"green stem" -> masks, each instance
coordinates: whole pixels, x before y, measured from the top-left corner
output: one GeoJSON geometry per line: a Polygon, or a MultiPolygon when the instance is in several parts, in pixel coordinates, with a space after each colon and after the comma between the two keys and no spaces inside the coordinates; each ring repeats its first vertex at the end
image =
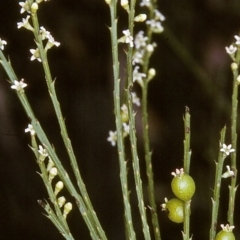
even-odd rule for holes
{"type": "MultiPolygon", "coordinates": [[[[77,192],[66,171],[62,165],[51,144],[45,134],[40,124],[36,118],[34,114],[26,96],[23,89],[20,91],[16,91],[18,97],[28,117],[31,121],[33,127],[36,132],[37,136],[42,144],[47,150],[58,170],[58,174],[60,178],[64,183],[70,194],[75,198],[78,208],[84,219],[88,227],[90,232],[94,239],[99,239],[98,234],[96,228],[95,222],[91,221],[92,219],[92,214],[89,212],[83,199],[77,192]]],[[[0,51],[0,55],[1,63],[9,78],[12,84],[14,84],[14,80],[18,79],[10,63],[6,59],[1,50],[0,51]]],[[[107,239],[101,236],[101,239],[107,239]]]]}
{"type": "MultiPolygon", "coordinates": [[[[218,162],[215,162],[216,166],[215,180],[214,187],[214,192],[212,200],[212,212],[211,223],[210,236],[210,240],[215,240],[217,222],[218,216],[219,205],[220,191],[221,186],[222,172],[224,160],[226,156],[225,153],[220,152],[220,150],[219,149],[218,162]]],[[[222,144],[226,141],[225,140],[226,127],[225,127],[221,130],[220,145],[220,149],[222,144]]]]}
{"type": "Polygon", "coordinates": [[[124,208],[124,212],[126,231],[128,238],[132,240],[136,239],[135,232],[133,226],[131,210],[129,199],[129,195],[127,175],[127,163],[125,159],[125,151],[123,137],[122,124],[121,115],[120,86],[119,69],[118,50],[117,27],[117,0],[113,0],[110,4],[111,25],[110,30],[111,38],[112,52],[113,64],[114,86],[113,99],[114,97],[114,105],[115,119],[117,134],[117,144],[119,160],[120,170],[120,176],[123,198],[124,208]]]}
{"type": "MultiPolygon", "coordinates": [[[[129,44],[128,48],[127,57],[127,62],[128,82],[127,93],[128,105],[129,119],[130,135],[130,139],[131,149],[133,161],[133,169],[136,188],[136,190],[138,201],[138,205],[142,223],[144,236],[145,238],[150,240],[151,238],[147,221],[146,212],[144,204],[143,192],[142,187],[142,183],[141,179],[140,172],[139,160],[137,150],[137,143],[135,125],[135,116],[134,112],[133,107],[131,92],[133,86],[132,69],[132,62],[133,50],[131,46],[129,44]]],[[[129,19],[129,27],[130,35],[133,36],[134,19],[135,13],[135,5],[136,1],[132,0],[130,4],[129,19]]]]}
{"type": "MultiPolygon", "coordinates": [[[[150,150],[149,132],[148,113],[147,100],[148,102],[148,86],[149,82],[147,78],[145,78],[143,82],[142,91],[142,99],[141,103],[142,107],[142,121],[143,133],[144,147],[145,159],[146,169],[148,181],[148,195],[151,215],[151,219],[154,231],[154,234],[155,240],[161,240],[160,228],[158,220],[157,209],[155,201],[154,186],[154,176],[152,168],[152,153],[150,150]]],[[[150,57],[147,51],[146,52],[145,56],[144,54],[143,65],[143,71],[146,75],[147,77],[149,66],[149,61],[150,57]]],[[[147,24],[147,38],[148,36],[147,44],[151,44],[152,34],[151,28],[147,24]]],[[[156,9],[155,3],[151,9],[149,9],[149,18],[152,19],[154,14],[154,9],[156,9]]]]}
{"type": "Polygon", "coordinates": [[[99,234],[103,239],[107,239],[104,232],[94,210],[88,194],[85,185],[81,176],[80,172],[71,142],[67,132],[67,129],[65,123],[60,106],[55,89],[55,81],[53,81],[49,65],[48,63],[47,54],[43,46],[43,43],[40,35],[39,34],[39,26],[38,21],[37,14],[32,14],[32,18],[34,30],[34,34],[36,43],[39,50],[42,61],[42,65],[45,73],[47,86],[48,86],[49,93],[52,101],[59,124],[62,138],[64,142],[65,147],[68,153],[70,161],[80,192],[85,203],[91,216],[92,222],[93,220],[97,230],[99,234]]]}
{"type": "MultiPolygon", "coordinates": [[[[189,174],[190,164],[191,157],[190,142],[191,126],[190,128],[190,119],[189,108],[187,107],[185,108],[184,127],[184,132],[185,136],[184,141],[184,172],[187,174],[189,174]]],[[[184,203],[184,214],[183,233],[183,239],[185,240],[189,240],[190,228],[190,214],[191,200],[184,203]]]]}
{"type": "MultiPolygon", "coordinates": [[[[228,221],[231,226],[234,226],[234,217],[235,201],[235,197],[237,189],[236,183],[237,179],[237,168],[236,164],[237,148],[237,124],[238,104],[238,88],[239,84],[237,80],[239,73],[238,69],[233,69],[233,84],[232,105],[231,126],[231,140],[232,146],[235,151],[231,154],[231,168],[234,172],[234,176],[232,177],[231,178],[231,184],[229,187],[229,196],[228,217],[228,221]]],[[[239,66],[239,62],[238,60],[238,64],[239,66]]]]}

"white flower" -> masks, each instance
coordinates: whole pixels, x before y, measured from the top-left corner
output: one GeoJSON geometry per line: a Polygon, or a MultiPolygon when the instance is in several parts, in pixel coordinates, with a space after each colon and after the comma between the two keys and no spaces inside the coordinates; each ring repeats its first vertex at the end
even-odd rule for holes
{"type": "Polygon", "coordinates": [[[21,81],[14,80],[14,83],[11,87],[11,88],[16,90],[19,91],[26,87],[27,85],[28,84],[24,83],[24,79],[21,79],[21,81]]]}
{"type": "Polygon", "coordinates": [[[41,25],[40,30],[41,39],[44,40],[47,38],[48,38],[49,35],[51,35],[49,31],[48,31],[42,26],[41,25]]]}
{"type": "Polygon", "coordinates": [[[229,165],[226,166],[227,170],[222,176],[222,178],[226,178],[230,177],[235,176],[234,171],[231,170],[229,165]]]}
{"type": "Polygon", "coordinates": [[[28,124],[28,128],[25,129],[25,133],[30,132],[31,136],[34,136],[35,135],[35,131],[32,125],[30,124],[28,124]]]}
{"type": "Polygon", "coordinates": [[[163,32],[164,29],[160,21],[156,21],[155,19],[152,19],[145,22],[147,23],[145,24],[150,25],[151,30],[155,33],[159,33],[163,32]]]}
{"type": "Polygon", "coordinates": [[[146,36],[144,36],[144,32],[143,31],[139,31],[136,35],[134,40],[135,48],[138,49],[139,49],[146,46],[146,41],[147,43],[148,37],[146,36]]]}
{"type": "Polygon", "coordinates": [[[125,30],[124,29],[123,33],[125,36],[125,41],[123,42],[128,43],[129,43],[130,47],[133,47],[134,46],[133,42],[133,38],[130,34],[130,33],[129,29],[125,30]]]}
{"type": "Polygon", "coordinates": [[[240,45],[240,37],[236,35],[234,37],[236,40],[235,44],[238,45],[240,45]]]}
{"type": "Polygon", "coordinates": [[[28,1],[24,1],[26,2],[19,2],[19,5],[22,7],[20,11],[21,14],[25,12],[25,11],[30,12],[30,7],[28,1]]]}
{"type": "Polygon", "coordinates": [[[222,145],[222,148],[219,150],[222,152],[226,155],[229,155],[230,153],[235,151],[236,150],[232,149],[232,145],[231,144],[227,146],[224,142],[222,145]]]}
{"type": "Polygon", "coordinates": [[[231,47],[225,47],[227,53],[230,55],[234,54],[237,50],[237,47],[236,47],[232,45],[229,46],[231,47]]]}
{"type": "Polygon", "coordinates": [[[109,138],[108,136],[107,141],[109,141],[113,147],[114,145],[115,147],[117,140],[117,132],[115,131],[109,131],[109,138]]]}
{"type": "Polygon", "coordinates": [[[123,124],[124,136],[125,138],[128,134],[129,135],[130,128],[128,124],[124,123],[123,124]]]}
{"type": "Polygon", "coordinates": [[[133,54],[133,58],[132,63],[134,65],[138,64],[142,64],[143,62],[144,50],[140,50],[142,51],[137,51],[133,54]]]}
{"type": "Polygon", "coordinates": [[[146,74],[145,73],[141,73],[137,70],[139,70],[139,66],[136,66],[133,71],[133,82],[137,81],[140,85],[141,86],[143,86],[143,79],[141,79],[146,77],[146,74]]]}
{"type": "Polygon", "coordinates": [[[165,16],[156,9],[154,10],[155,16],[155,20],[165,21],[163,20],[165,20],[165,16]]]}
{"type": "Polygon", "coordinates": [[[55,41],[53,37],[49,34],[49,35],[46,36],[46,37],[48,40],[47,44],[45,48],[45,52],[46,51],[55,45],[56,46],[58,47],[60,44],[59,42],[55,41]]]}
{"type": "Polygon", "coordinates": [[[4,39],[3,41],[0,37],[0,49],[3,50],[4,50],[4,45],[8,44],[7,43],[4,39]]]}
{"type": "Polygon", "coordinates": [[[23,17],[22,22],[18,22],[17,25],[18,30],[19,28],[23,27],[29,30],[33,31],[34,29],[33,28],[28,21],[30,17],[29,15],[24,19],[23,17]]]}
{"type": "Polygon", "coordinates": [[[151,43],[153,44],[148,44],[146,48],[149,53],[151,53],[155,50],[153,49],[158,45],[155,43],[151,43]]]}
{"type": "Polygon", "coordinates": [[[140,100],[137,96],[135,92],[133,92],[131,93],[132,97],[132,101],[135,105],[140,106],[141,105],[140,100]]]}
{"type": "Polygon", "coordinates": [[[40,62],[41,62],[40,53],[39,54],[39,49],[38,48],[36,49],[30,49],[30,51],[32,54],[31,58],[29,59],[32,61],[36,59],[40,62]]]}
{"type": "Polygon", "coordinates": [[[142,0],[140,4],[141,7],[146,6],[146,7],[150,7],[151,5],[151,0],[142,0]]]}
{"type": "Polygon", "coordinates": [[[42,147],[43,146],[39,145],[39,151],[38,149],[39,155],[39,159],[42,163],[48,155],[47,150],[42,147]]]}

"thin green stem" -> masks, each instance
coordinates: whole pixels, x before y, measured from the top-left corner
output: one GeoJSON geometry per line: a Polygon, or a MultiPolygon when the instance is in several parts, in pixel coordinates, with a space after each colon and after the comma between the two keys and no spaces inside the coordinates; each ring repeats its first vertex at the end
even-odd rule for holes
{"type": "MultiPolygon", "coordinates": [[[[145,159],[146,169],[148,181],[148,195],[151,214],[151,219],[154,232],[154,236],[156,240],[161,240],[160,228],[158,220],[157,209],[155,201],[154,186],[154,176],[152,168],[152,153],[150,150],[149,132],[148,113],[148,109],[147,105],[148,99],[148,85],[149,83],[148,78],[145,78],[143,82],[142,91],[142,99],[141,103],[142,109],[142,121],[143,133],[144,147],[145,159]]],[[[150,56],[147,50],[146,52],[143,59],[143,73],[148,74],[150,56]]],[[[149,25],[147,25],[147,35],[148,37],[147,44],[151,44],[152,34],[152,33],[151,29],[149,25]]],[[[149,10],[149,16],[151,20],[153,18],[154,10],[155,9],[156,9],[155,3],[149,10]]]]}
{"type": "MultiPolygon", "coordinates": [[[[231,170],[234,171],[234,175],[231,179],[231,184],[229,187],[229,196],[228,217],[228,221],[231,226],[234,226],[234,215],[235,203],[235,199],[237,188],[236,184],[237,178],[237,168],[236,164],[237,148],[237,124],[238,104],[238,88],[239,84],[237,80],[238,74],[239,76],[239,72],[238,67],[237,69],[233,69],[233,84],[232,105],[231,126],[231,140],[232,146],[235,151],[231,154],[231,170]]],[[[238,59],[238,66],[240,61],[238,59]]]]}
{"type": "MultiPolygon", "coordinates": [[[[224,160],[226,157],[225,153],[220,152],[220,150],[219,149],[218,162],[215,162],[216,166],[215,179],[214,187],[214,191],[212,201],[212,214],[211,221],[210,236],[210,240],[215,240],[217,222],[218,218],[219,203],[220,193],[221,183],[223,167],[224,160]]],[[[221,130],[220,143],[220,149],[222,144],[225,142],[226,127],[225,127],[221,130]]]]}
{"type": "MultiPolygon", "coordinates": [[[[191,129],[190,124],[190,117],[189,108],[187,107],[185,108],[184,127],[184,136],[185,134],[184,143],[184,172],[187,174],[189,174],[190,164],[191,159],[190,140],[191,129]]],[[[185,240],[189,240],[190,230],[190,214],[191,200],[188,201],[184,203],[184,214],[183,233],[183,239],[185,240]]]]}
{"type": "Polygon", "coordinates": [[[120,176],[123,198],[124,208],[124,212],[126,231],[128,238],[132,240],[136,239],[135,232],[133,226],[131,208],[129,200],[129,195],[127,175],[127,163],[125,157],[125,150],[124,146],[122,126],[121,113],[120,88],[119,68],[118,51],[117,27],[117,0],[113,0],[110,4],[111,25],[110,29],[111,39],[112,52],[113,64],[114,88],[113,96],[114,100],[115,121],[117,133],[117,144],[119,160],[120,170],[120,176]]]}
{"type": "Polygon", "coordinates": [[[32,14],[32,19],[33,23],[35,40],[40,53],[43,68],[45,73],[46,81],[51,99],[52,100],[55,111],[59,124],[61,131],[62,138],[64,142],[65,147],[68,153],[71,165],[81,194],[91,216],[92,221],[94,221],[94,227],[95,225],[98,232],[99,230],[99,234],[103,239],[107,239],[92,205],[84,183],[82,178],[80,172],[71,142],[71,141],[68,135],[67,129],[65,123],[60,106],[55,89],[55,81],[53,81],[50,69],[48,62],[46,50],[44,49],[43,44],[41,37],[39,33],[39,26],[38,21],[37,14],[32,14]]]}
{"type": "MultiPolygon", "coordinates": [[[[60,178],[64,183],[70,194],[75,198],[78,208],[84,219],[88,227],[93,239],[99,239],[98,234],[96,228],[95,222],[91,221],[92,215],[88,210],[83,199],[77,192],[66,171],[62,165],[51,144],[45,134],[40,124],[36,118],[34,114],[26,96],[23,89],[20,91],[16,91],[18,97],[27,115],[30,120],[33,127],[36,132],[38,138],[42,144],[47,150],[50,156],[58,170],[58,174],[60,178]]],[[[10,63],[6,59],[1,50],[0,51],[0,55],[1,63],[9,78],[13,85],[16,79],[18,79],[10,63]]],[[[105,237],[100,239],[106,239],[105,237]]]]}
{"type": "MultiPolygon", "coordinates": [[[[129,44],[128,48],[127,57],[127,66],[128,84],[127,88],[128,110],[129,114],[130,138],[131,149],[133,161],[133,169],[136,188],[136,190],[138,201],[138,205],[142,223],[144,236],[146,240],[150,240],[151,238],[147,221],[146,210],[145,210],[143,194],[141,177],[140,175],[140,171],[139,160],[137,150],[137,143],[135,125],[135,116],[133,108],[132,98],[131,91],[133,86],[132,69],[132,62],[133,50],[131,46],[129,44]]],[[[134,19],[135,13],[135,7],[136,1],[132,0],[130,4],[129,19],[129,27],[130,35],[133,36],[134,19]]]]}

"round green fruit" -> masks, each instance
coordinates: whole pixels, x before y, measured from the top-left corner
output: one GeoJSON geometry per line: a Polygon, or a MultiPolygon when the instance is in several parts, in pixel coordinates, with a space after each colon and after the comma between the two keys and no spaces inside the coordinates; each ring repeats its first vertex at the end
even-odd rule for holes
{"type": "Polygon", "coordinates": [[[195,183],[191,176],[188,176],[190,175],[184,173],[183,169],[178,170],[177,168],[176,172],[172,173],[173,176],[174,174],[174,178],[172,179],[171,186],[172,190],[175,195],[175,196],[184,201],[188,201],[191,199],[195,192],[195,183]]]}
{"type": "Polygon", "coordinates": [[[168,201],[167,202],[165,208],[167,210],[169,219],[174,222],[177,223],[182,223],[184,220],[184,202],[182,200],[175,198],[172,199],[168,201]]]}
{"type": "Polygon", "coordinates": [[[220,230],[216,236],[215,240],[235,240],[235,237],[233,233],[232,232],[232,228],[233,230],[234,226],[230,226],[227,224],[226,226],[222,225],[221,224],[222,229],[221,232],[220,230]]]}

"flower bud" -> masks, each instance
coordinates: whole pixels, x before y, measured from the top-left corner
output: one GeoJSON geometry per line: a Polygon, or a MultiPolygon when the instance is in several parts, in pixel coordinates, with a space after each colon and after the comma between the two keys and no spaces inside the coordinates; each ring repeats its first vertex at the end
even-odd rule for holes
{"type": "Polygon", "coordinates": [[[62,181],[61,181],[57,182],[57,184],[55,186],[54,194],[56,197],[58,193],[63,189],[64,185],[62,181]]]}
{"type": "Polygon", "coordinates": [[[72,210],[72,203],[69,202],[65,204],[64,207],[63,213],[63,217],[66,218],[68,213],[72,210]]]}
{"type": "Polygon", "coordinates": [[[135,22],[143,22],[147,19],[147,15],[145,14],[141,14],[137,15],[134,19],[135,22]]]}
{"type": "Polygon", "coordinates": [[[38,5],[35,1],[31,6],[31,10],[32,14],[35,14],[37,12],[38,8],[38,5]]]}
{"type": "Polygon", "coordinates": [[[58,198],[57,201],[58,204],[60,208],[65,204],[66,200],[64,196],[62,196],[58,198]]]}
{"type": "Polygon", "coordinates": [[[49,159],[47,167],[47,171],[51,171],[49,170],[55,166],[55,165],[51,158],[49,156],[49,159]]]}
{"type": "Polygon", "coordinates": [[[54,167],[50,169],[49,174],[49,181],[51,182],[53,179],[57,174],[58,173],[57,168],[54,167]]]}
{"type": "Polygon", "coordinates": [[[156,74],[156,70],[154,68],[150,68],[148,71],[148,81],[150,81],[156,74]]]}
{"type": "Polygon", "coordinates": [[[236,64],[234,61],[231,65],[231,69],[233,70],[237,70],[238,68],[237,62],[236,64]]]}

